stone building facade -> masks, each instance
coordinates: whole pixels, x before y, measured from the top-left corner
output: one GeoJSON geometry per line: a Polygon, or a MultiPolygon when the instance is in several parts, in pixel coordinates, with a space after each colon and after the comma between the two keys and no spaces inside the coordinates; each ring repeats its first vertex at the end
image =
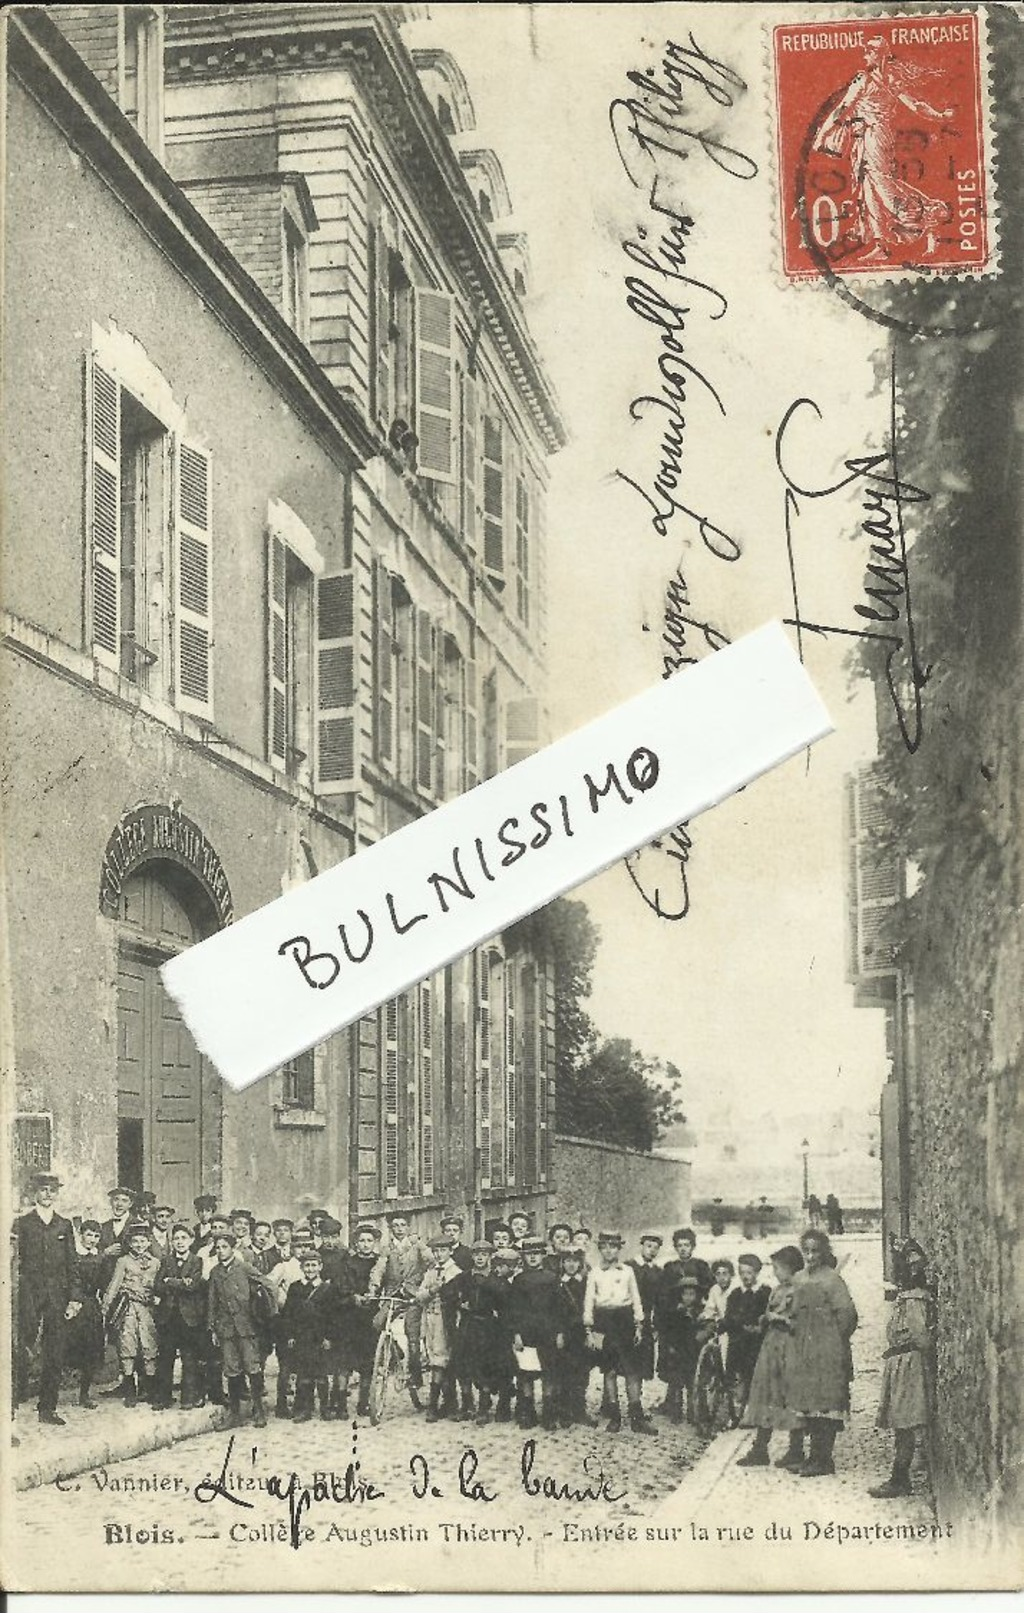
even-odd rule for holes
{"type": "Polygon", "coordinates": [[[452,1203],[476,1226],[518,1204],[542,1221],[549,1187],[554,1048],[549,961],[500,937],[241,1095],[229,1092],[199,1055],[158,982],[160,961],[526,754],[543,738],[544,460],[562,442],[562,424],[523,315],[526,259],[492,153],[457,149],[474,116],[459,69],[439,51],[417,63],[401,39],[402,7],[66,7],[11,20],[8,184],[5,622],[8,904],[19,1164],[52,1158],[71,1208],[96,1209],[116,1176],[186,1208],[200,1186],[271,1213],[327,1204],[346,1222],[400,1204],[425,1224],[452,1203]]]}

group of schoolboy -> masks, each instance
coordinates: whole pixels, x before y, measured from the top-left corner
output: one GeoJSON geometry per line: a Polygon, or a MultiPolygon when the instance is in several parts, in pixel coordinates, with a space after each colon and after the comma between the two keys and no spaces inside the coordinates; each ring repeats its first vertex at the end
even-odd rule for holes
{"type": "Polygon", "coordinates": [[[715,1331],[728,1338],[730,1376],[744,1395],[756,1357],[769,1290],[759,1287],[757,1256],[740,1257],[738,1286],[731,1262],[696,1259],[694,1233],[683,1228],[673,1236],[675,1258],[659,1263],[662,1239],[654,1233],[640,1237],[638,1258],[623,1262],[621,1235],[601,1231],[594,1252],[589,1229],[556,1223],[542,1239],[522,1213],[490,1227],[490,1237],[467,1245],[461,1216],[444,1214],[438,1234],[423,1243],[400,1210],[388,1215],[386,1238],[374,1222],[359,1222],[350,1249],[343,1245],[341,1223],[325,1209],[312,1210],[300,1224],[285,1216],[263,1221],[244,1208],[221,1212],[212,1194],[194,1199],[195,1221],[178,1219],[176,1208],[120,1186],[110,1189],[110,1217],[71,1224],[53,1213],[57,1179],[39,1177],[34,1209],[19,1219],[21,1317],[42,1338],[40,1420],[62,1425],[55,1401],[62,1366],[73,1365],[79,1374],[79,1406],[95,1410],[92,1387],[103,1363],[105,1336],[116,1349],[121,1379],[109,1393],[169,1409],[179,1362],[181,1407],[227,1402],[232,1426],[242,1422],[242,1400],[248,1397],[255,1426],[266,1424],[265,1366],[272,1351],[278,1356],[276,1415],[297,1420],[347,1418],[349,1382],[358,1378],[357,1415],[367,1415],[375,1346],[393,1296],[405,1327],[410,1395],[418,1410],[427,1385],[426,1419],[517,1421],[522,1428],[596,1424],[585,1403],[593,1368],[603,1375],[603,1410],[610,1432],[622,1427],[618,1382],[624,1381],[629,1425],[637,1434],[654,1432],[642,1402],[642,1384],[658,1375],[667,1388],[660,1412],[681,1422],[699,1349],[715,1331]],[[59,1254],[59,1276],[51,1275],[50,1245],[59,1254]]]}

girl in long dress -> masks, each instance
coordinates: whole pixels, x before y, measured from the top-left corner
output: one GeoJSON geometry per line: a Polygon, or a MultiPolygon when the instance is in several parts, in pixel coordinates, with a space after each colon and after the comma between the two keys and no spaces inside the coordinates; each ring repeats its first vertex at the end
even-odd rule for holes
{"type": "Polygon", "coordinates": [[[802,1420],[787,1401],[793,1338],[792,1312],[795,1280],[805,1265],[800,1249],[790,1245],[779,1249],[770,1257],[775,1279],[761,1322],[764,1333],[754,1368],[741,1426],[757,1429],[753,1443],[736,1465],[746,1467],[767,1466],[770,1462],[769,1446],[772,1432],[777,1429],[788,1431],[788,1449],[775,1465],[785,1468],[798,1468],[804,1461],[804,1432],[802,1420]]]}
{"type": "Polygon", "coordinates": [[[849,1291],[838,1271],[827,1234],[817,1229],[807,1229],[800,1240],[806,1269],[794,1281],[792,1318],[794,1343],[789,1357],[786,1390],[787,1403],[805,1419],[810,1438],[810,1455],[796,1471],[804,1478],[834,1473],[833,1451],[836,1436],[849,1417],[850,1385],[853,1373],[850,1340],[858,1324],[857,1311],[849,1291]]]}
{"type": "Polygon", "coordinates": [[[869,1491],[874,1498],[893,1498],[911,1494],[910,1470],[917,1442],[924,1436],[930,1421],[933,1395],[931,1356],[932,1334],[932,1299],[927,1284],[925,1257],[921,1246],[911,1239],[901,1249],[895,1262],[896,1293],[887,1323],[883,1372],[877,1426],[893,1429],[895,1442],[894,1459],[890,1479],[869,1491]]]}

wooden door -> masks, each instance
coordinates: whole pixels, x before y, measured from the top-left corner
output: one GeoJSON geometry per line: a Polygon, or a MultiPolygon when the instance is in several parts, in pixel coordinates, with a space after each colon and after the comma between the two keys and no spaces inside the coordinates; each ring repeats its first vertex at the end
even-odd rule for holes
{"type": "Polygon", "coordinates": [[[203,1060],[176,1007],[161,985],[159,964],[194,938],[193,924],[180,900],[152,874],[142,874],[126,883],[122,900],[123,927],[118,980],[118,1166],[126,1186],[153,1190],[159,1202],[167,1202],[185,1215],[203,1184],[203,1060]]]}

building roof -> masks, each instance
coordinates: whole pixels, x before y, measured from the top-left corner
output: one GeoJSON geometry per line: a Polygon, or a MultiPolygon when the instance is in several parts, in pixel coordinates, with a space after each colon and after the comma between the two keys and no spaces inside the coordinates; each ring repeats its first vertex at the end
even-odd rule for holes
{"type": "Polygon", "coordinates": [[[550,452],[563,446],[568,437],[556,397],[491,233],[480,215],[459,158],[442,128],[389,6],[372,4],[296,4],[168,5],[165,62],[169,82],[229,79],[241,74],[294,69],[340,61],[363,83],[374,112],[402,159],[411,187],[438,227],[446,251],[477,305],[550,452]]]}
{"type": "Polygon", "coordinates": [[[297,414],[347,467],[363,464],[382,450],[382,444],[354,402],[334,387],[304,343],[195,208],[50,18],[42,10],[25,8],[8,12],[8,68],[59,126],[167,255],[188,279],[288,399],[297,414]]]}

